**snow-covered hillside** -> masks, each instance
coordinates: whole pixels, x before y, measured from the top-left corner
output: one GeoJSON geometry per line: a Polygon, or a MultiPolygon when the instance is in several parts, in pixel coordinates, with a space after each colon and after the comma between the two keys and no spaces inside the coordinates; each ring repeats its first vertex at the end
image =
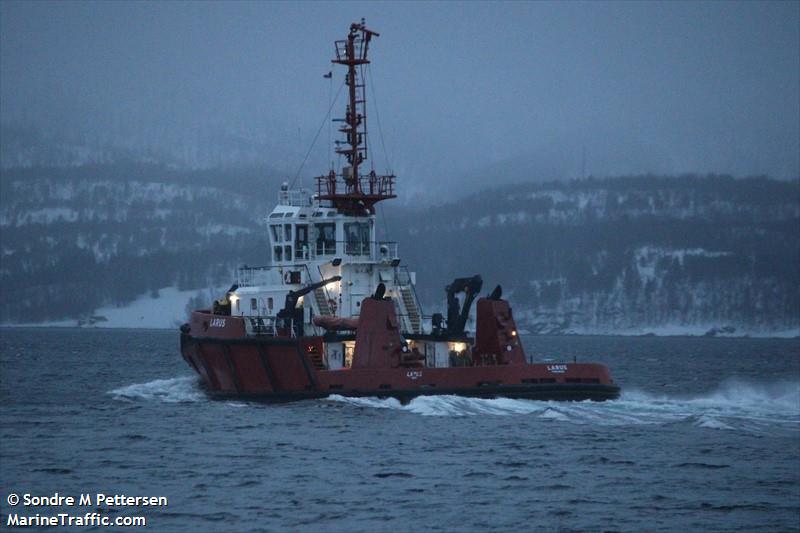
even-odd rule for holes
{"type": "MultiPolygon", "coordinates": [[[[479,273],[485,279],[485,291],[501,283],[521,324],[532,333],[646,333],[784,334],[800,329],[800,188],[797,183],[760,179],[737,180],[719,176],[671,178],[644,177],[502,187],[423,210],[388,203],[379,219],[380,240],[398,240],[403,261],[417,272],[418,288],[427,314],[444,310],[444,286],[454,278],[479,273]]],[[[2,172],[0,207],[0,287],[7,303],[0,312],[2,323],[68,320],[103,314],[114,325],[143,325],[135,316],[158,316],[153,310],[135,315],[143,304],[166,305],[171,290],[182,297],[202,288],[230,285],[236,266],[268,262],[267,237],[260,221],[274,204],[277,187],[257,177],[246,186],[226,172],[177,174],[150,166],[132,170],[108,167],[2,172]],[[131,314],[118,311],[133,305],[131,314]]]]}
{"type": "Polygon", "coordinates": [[[417,279],[439,282],[422,288],[427,301],[442,301],[442,288],[453,277],[481,273],[489,286],[501,284],[513,300],[517,317],[534,333],[603,333],[624,332],[634,334],[664,332],[723,335],[795,334],[800,328],[800,212],[798,184],[762,179],[735,180],[725,176],[671,178],[641,177],[529,185],[491,190],[416,215],[398,214],[394,226],[398,228],[397,240],[424,242],[425,246],[403,247],[402,257],[420,271],[417,279]]]}
{"type": "Polygon", "coordinates": [[[51,320],[26,323],[13,323],[5,325],[60,327],[126,328],[157,329],[174,329],[187,321],[187,304],[206,291],[190,290],[179,290],[175,287],[166,287],[162,289],[141,295],[132,301],[122,306],[107,305],[96,309],[90,314],[73,319],[51,320]]]}

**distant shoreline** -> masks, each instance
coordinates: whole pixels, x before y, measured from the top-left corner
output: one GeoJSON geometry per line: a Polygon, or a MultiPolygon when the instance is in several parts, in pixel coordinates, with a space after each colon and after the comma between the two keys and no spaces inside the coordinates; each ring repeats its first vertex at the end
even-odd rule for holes
{"type": "MultiPolygon", "coordinates": [[[[714,335],[683,333],[677,332],[669,334],[664,333],[660,334],[649,332],[640,333],[630,332],[584,332],[546,333],[538,334],[522,331],[521,334],[525,337],[618,337],[641,338],[687,338],[698,339],[702,338],[713,339],[753,339],[800,340],[800,329],[795,329],[779,332],[744,332],[740,334],[728,334],[714,335]]],[[[145,327],[114,325],[102,326],[78,326],[74,324],[67,324],[63,322],[76,322],[74,320],[45,323],[0,324],[0,330],[23,329],[98,330],[112,331],[116,330],[135,331],[171,331],[178,330],[179,325],[167,327],[145,327]]]]}

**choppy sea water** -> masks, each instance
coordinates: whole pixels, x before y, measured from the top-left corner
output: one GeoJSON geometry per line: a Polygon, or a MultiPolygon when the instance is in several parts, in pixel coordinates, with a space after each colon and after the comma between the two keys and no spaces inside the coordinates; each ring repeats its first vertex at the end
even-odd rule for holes
{"type": "Polygon", "coordinates": [[[145,516],[154,531],[408,531],[412,530],[763,531],[800,531],[800,344],[798,340],[585,337],[531,337],[524,339],[527,351],[538,359],[596,361],[608,364],[624,391],[620,401],[564,403],[501,399],[487,400],[452,397],[422,397],[404,406],[392,399],[338,397],[281,405],[209,400],[179,355],[177,332],[145,331],[0,329],[0,511],[4,528],[9,512],[52,514],[63,508],[12,509],[5,500],[9,493],[41,495],[95,493],[167,496],[167,507],[100,509],[104,514],[145,516]]]}

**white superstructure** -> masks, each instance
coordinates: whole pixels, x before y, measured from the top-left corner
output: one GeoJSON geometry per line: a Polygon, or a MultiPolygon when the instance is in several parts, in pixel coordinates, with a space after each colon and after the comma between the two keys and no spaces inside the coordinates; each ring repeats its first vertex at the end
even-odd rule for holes
{"type": "Polygon", "coordinates": [[[396,243],[376,241],[375,215],[367,213],[361,216],[347,216],[304,190],[291,190],[285,182],[280,191],[278,204],[264,221],[269,233],[271,264],[267,266],[240,268],[238,279],[238,288],[230,293],[231,315],[251,318],[247,321],[256,329],[264,327],[266,333],[273,328],[278,314],[284,307],[288,291],[298,291],[312,284],[338,276],[342,279],[331,282],[300,297],[295,306],[303,309],[303,328],[306,334],[323,334],[323,330],[313,324],[313,316],[359,317],[362,299],[373,294],[381,282],[386,288],[386,296],[392,298],[404,333],[422,333],[422,312],[414,290],[415,274],[401,266],[396,243]]]}

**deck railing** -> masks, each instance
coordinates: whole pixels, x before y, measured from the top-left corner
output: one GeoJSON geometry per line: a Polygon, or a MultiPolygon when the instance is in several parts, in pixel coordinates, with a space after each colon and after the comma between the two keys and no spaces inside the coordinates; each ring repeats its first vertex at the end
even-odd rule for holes
{"type": "MultiPolygon", "coordinates": [[[[319,197],[325,199],[330,199],[331,197],[344,196],[354,194],[356,190],[356,180],[353,178],[346,178],[340,175],[326,175],[316,177],[317,185],[317,192],[319,197]]],[[[394,197],[394,175],[380,175],[371,174],[358,177],[358,189],[361,194],[383,198],[390,198],[394,197]]]]}
{"type": "Polygon", "coordinates": [[[313,282],[307,264],[302,263],[300,264],[276,265],[257,266],[253,267],[245,266],[237,268],[237,278],[239,287],[248,287],[267,284],[294,284],[293,280],[285,278],[286,274],[293,271],[300,271],[301,275],[299,283],[304,284],[313,282]],[[280,277],[277,276],[273,273],[279,273],[280,277]]]}

